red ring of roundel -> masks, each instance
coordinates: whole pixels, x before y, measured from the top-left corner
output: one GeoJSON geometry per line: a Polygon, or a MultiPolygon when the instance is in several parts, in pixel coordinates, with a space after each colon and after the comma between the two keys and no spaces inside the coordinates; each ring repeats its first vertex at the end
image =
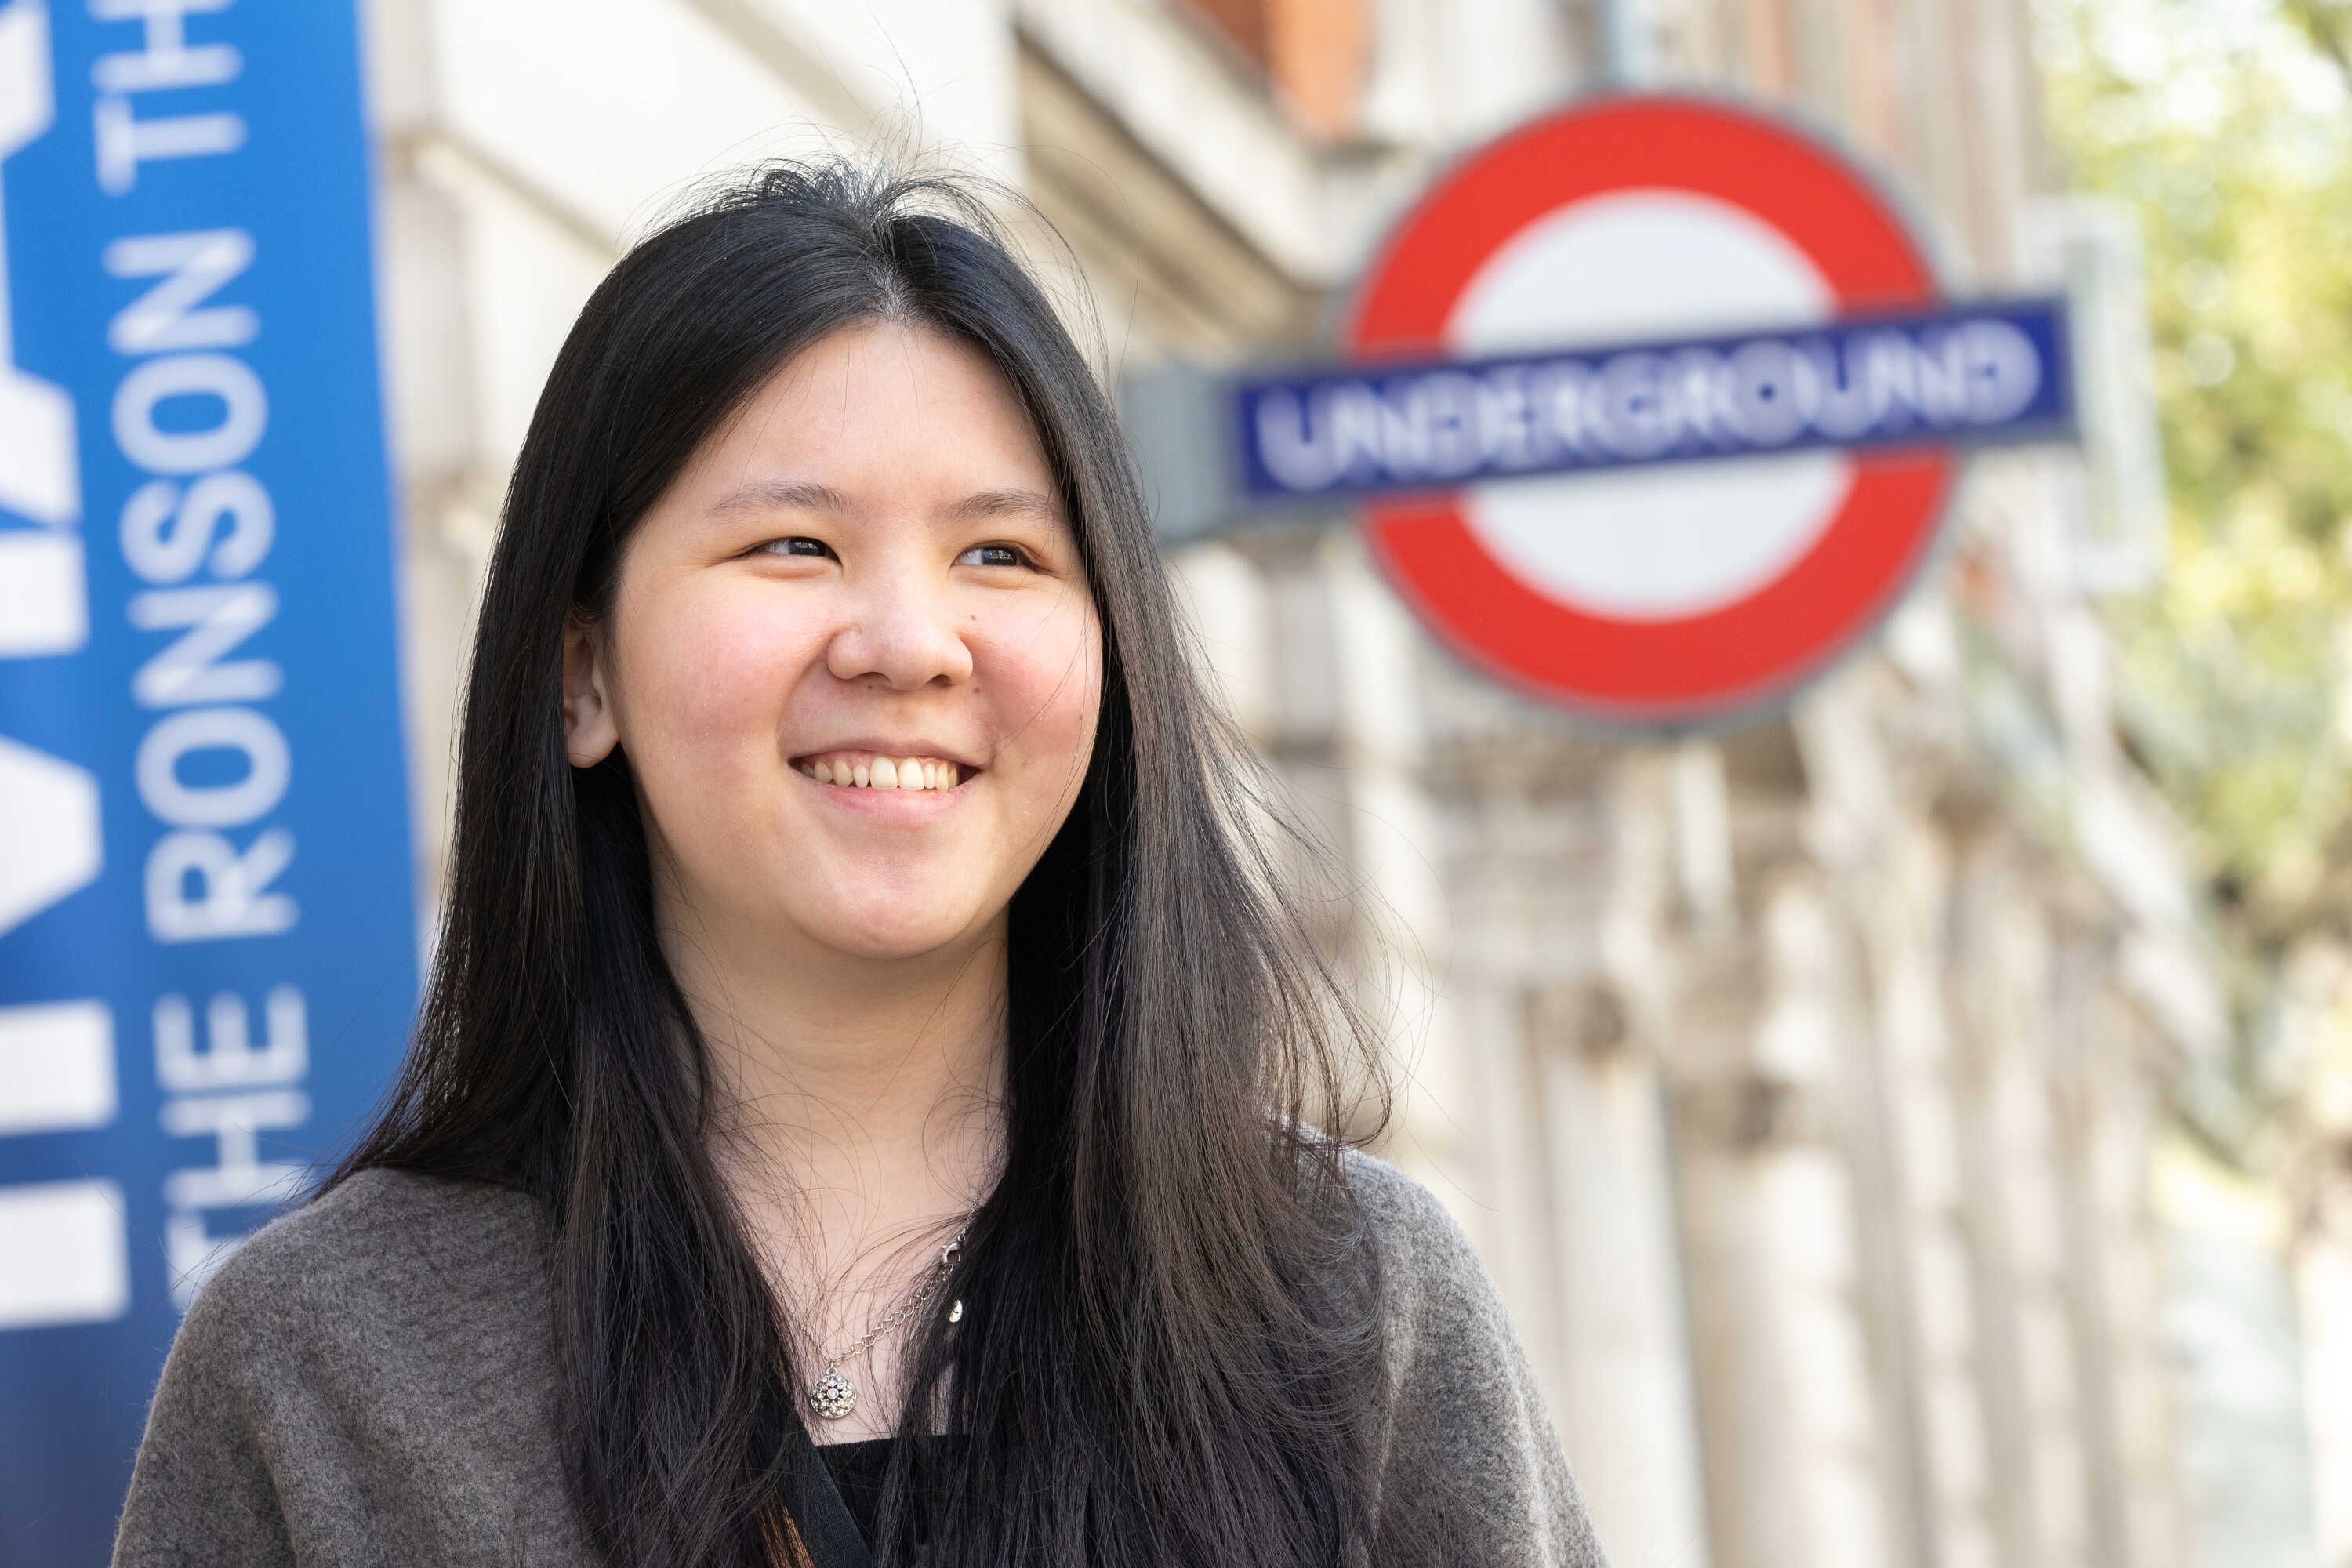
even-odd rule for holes
{"type": "MultiPolygon", "coordinates": [[[[1542,595],[1506,571],[1475,540],[1456,497],[1372,499],[1363,519],[1372,553],[1398,592],[1455,650],[1503,680],[1555,701],[1632,719],[1690,718],[1745,704],[1791,684],[1874,623],[1931,542],[1959,459],[1948,445],[1854,454],[1853,476],[1829,527],[1795,564],[1749,595],[1690,618],[1628,622],[1591,614],[1542,595]]],[[[1939,294],[1932,270],[1900,221],[1853,169],[1803,137],[1773,122],[1720,105],[1688,100],[1634,99],[1574,106],[1509,132],[1456,168],[1402,223],[1371,268],[1340,342],[1354,359],[1443,353],[1446,320],[1476,273],[1519,229],[1582,198],[1642,187],[1696,192],[1740,206],[1776,227],[1815,263],[1847,312],[1929,305],[1939,294]]]]}

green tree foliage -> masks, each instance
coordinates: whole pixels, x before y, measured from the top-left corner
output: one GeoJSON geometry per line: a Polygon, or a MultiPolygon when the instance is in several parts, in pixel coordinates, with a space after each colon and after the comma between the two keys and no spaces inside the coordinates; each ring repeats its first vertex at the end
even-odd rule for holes
{"type": "Polygon", "coordinates": [[[2040,17],[2051,129],[2074,184],[2128,202],[2141,217],[2171,509],[2168,571],[2153,595],[2112,604],[2128,730],[2139,753],[2203,839],[2224,909],[2258,967],[2317,921],[2352,930],[2352,0],[2048,0],[2040,17]]]}

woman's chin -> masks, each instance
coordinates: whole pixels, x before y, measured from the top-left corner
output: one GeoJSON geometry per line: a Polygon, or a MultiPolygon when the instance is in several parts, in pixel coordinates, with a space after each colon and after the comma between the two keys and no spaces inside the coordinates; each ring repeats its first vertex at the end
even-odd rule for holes
{"type": "Polygon", "coordinates": [[[964,922],[935,912],[912,913],[902,910],[875,910],[810,921],[808,928],[824,945],[845,955],[867,960],[913,959],[953,942],[962,931],[964,922]]]}

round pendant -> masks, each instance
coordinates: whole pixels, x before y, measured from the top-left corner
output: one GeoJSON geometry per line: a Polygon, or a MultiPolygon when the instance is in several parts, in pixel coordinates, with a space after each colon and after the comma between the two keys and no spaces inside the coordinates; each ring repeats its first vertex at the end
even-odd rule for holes
{"type": "Polygon", "coordinates": [[[954,1323],[960,1321],[963,1310],[963,1304],[959,1298],[953,1303],[948,1318],[948,1322],[954,1323]]]}
{"type": "Polygon", "coordinates": [[[835,1367],[829,1367],[824,1374],[810,1388],[809,1404],[818,1415],[830,1419],[846,1417],[853,1410],[856,1395],[855,1385],[835,1367]]]}

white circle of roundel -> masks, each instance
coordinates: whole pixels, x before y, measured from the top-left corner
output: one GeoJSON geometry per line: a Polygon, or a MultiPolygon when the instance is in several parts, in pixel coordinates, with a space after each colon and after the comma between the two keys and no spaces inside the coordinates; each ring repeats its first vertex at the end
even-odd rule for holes
{"type": "MultiPolygon", "coordinates": [[[[1745,598],[1787,569],[1822,535],[1852,479],[1851,461],[1842,453],[1818,451],[1670,464],[1496,482],[1465,489],[1461,507],[1469,530],[1516,576],[1541,594],[1598,616],[1627,621],[1683,619],[1745,598]]],[[[1580,200],[1526,226],[1480,268],[1448,318],[1444,336],[1450,353],[1469,356],[1696,335],[1829,318],[1835,313],[1834,292],[1814,264],[1782,234],[1745,211],[1713,197],[1661,189],[1613,193],[1580,200]]]]}

